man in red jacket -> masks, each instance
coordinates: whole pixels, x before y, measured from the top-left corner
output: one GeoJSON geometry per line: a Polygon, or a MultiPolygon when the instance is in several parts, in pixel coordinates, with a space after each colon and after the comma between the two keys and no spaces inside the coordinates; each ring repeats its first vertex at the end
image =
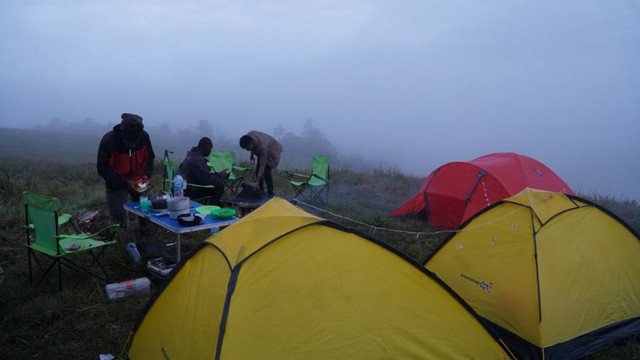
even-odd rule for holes
{"type": "Polygon", "coordinates": [[[125,212],[123,208],[129,197],[134,201],[139,201],[140,195],[136,188],[136,182],[142,181],[146,183],[152,174],[155,156],[148,133],[144,129],[141,116],[124,112],[121,116],[122,121],[110,131],[104,135],[100,143],[97,156],[97,169],[100,176],[105,180],[107,204],[112,220],[120,224],[124,224],[125,212]]]}

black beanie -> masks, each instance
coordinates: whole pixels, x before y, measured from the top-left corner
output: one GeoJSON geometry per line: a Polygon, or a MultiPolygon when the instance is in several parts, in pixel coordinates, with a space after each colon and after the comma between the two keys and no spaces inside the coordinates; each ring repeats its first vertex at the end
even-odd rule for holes
{"type": "Polygon", "coordinates": [[[120,124],[120,128],[122,136],[125,141],[132,142],[136,142],[141,137],[143,128],[142,117],[138,115],[129,113],[123,113],[121,116],[122,120],[120,124]]]}
{"type": "Polygon", "coordinates": [[[136,130],[140,131],[144,128],[142,122],[143,118],[137,114],[127,113],[123,113],[121,116],[122,121],[121,122],[121,128],[123,131],[132,130],[136,130]]]}

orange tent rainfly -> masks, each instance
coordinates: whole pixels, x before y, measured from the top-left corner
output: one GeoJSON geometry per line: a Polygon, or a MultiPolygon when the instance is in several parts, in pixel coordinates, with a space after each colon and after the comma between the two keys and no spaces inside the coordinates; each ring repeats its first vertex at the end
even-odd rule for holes
{"type": "Polygon", "coordinates": [[[564,193],[574,195],[573,191],[562,179],[546,166],[540,162],[530,157],[511,152],[489,154],[475,159],[469,162],[452,162],[444,164],[433,171],[425,178],[416,196],[390,214],[392,216],[421,213],[425,215],[430,224],[436,227],[453,229],[458,227],[477,212],[503,199],[516,194],[527,187],[537,189],[564,193]]]}

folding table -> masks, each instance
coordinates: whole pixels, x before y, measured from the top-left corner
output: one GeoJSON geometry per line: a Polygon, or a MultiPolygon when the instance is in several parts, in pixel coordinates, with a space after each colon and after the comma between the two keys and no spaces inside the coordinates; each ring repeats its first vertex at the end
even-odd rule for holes
{"type": "MultiPolygon", "coordinates": [[[[157,212],[150,210],[148,213],[141,210],[139,202],[129,202],[124,205],[125,212],[132,214],[145,219],[152,223],[170,231],[177,235],[177,260],[179,263],[181,255],[180,251],[181,247],[181,234],[217,228],[230,225],[238,220],[236,216],[226,219],[217,219],[210,215],[200,215],[203,219],[199,225],[189,226],[184,226],[178,223],[177,219],[171,219],[168,212],[157,212]]],[[[201,206],[199,202],[190,201],[190,210],[192,214],[196,213],[195,208],[201,206]]],[[[128,237],[130,233],[129,218],[128,214],[125,215],[125,225],[127,236],[128,237]]]]}

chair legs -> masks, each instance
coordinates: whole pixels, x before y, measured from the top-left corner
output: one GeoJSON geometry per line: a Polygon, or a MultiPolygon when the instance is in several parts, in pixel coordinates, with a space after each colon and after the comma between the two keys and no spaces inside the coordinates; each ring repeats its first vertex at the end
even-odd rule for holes
{"type": "MultiPolygon", "coordinates": [[[[43,280],[46,280],[50,287],[53,289],[53,287],[48,277],[49,274],[53,268],[53,267],[57,265],[58,285],[58,291],[62,291],[62,282],[61,263],[59,258],[53,258],[46,256],[51,262],[45,271],[43,266],[34,252],[30,249],[28,249],[29,271],[29,279],[31,287],[38,287],[43,280]],[[34,276],[32,264],[32,257],[40,273],[40,276],[34,286],[34,276]]],[[[41,257],[45,257],[44,255],[41,257]]]]}
{"type": "Polygon", "coordinates": [[[325,186],[315,187],[311,186],[310,188],[311,192],[311,203],[318,202],[319,202],[323,204],[327,204],[328,202],[328,185],[323,185],[325,186]]]}
{"type": "Polygon", "coordinates": [[[77,264],[69,259],[65,258],[62,259],[63,264],[67,265],[71,268],[74,268],[78,271],[82,271],[90,275],[99,279],[104,282],[112,282],[110,277],[100,262],[98,258],[101,256],[105,249],[105,247],[101,247],[97,254],[93,251],[89,251],[92,258],[92,260],[90,264],[84,267],[77,264]],[[102,275],[99,274],[91,270],[95,265],[102,271],[102,275]]]}
{"type": "Polygon", "coordinates": [[[328,204],[328,185],[320,186],[314,186],[306,185],[298,187],[294,186],[293,187],[295,194],[293,199],[297,199],[299,198],[311,204],[318,202],[324,204],[328,204]]]}
{"type": "Polygon", "coordinates": [[[230,196],[229,195],[230,198],[234,196],[239,192],[239,188],[241,183],[241,179],[237,179],[233,181],[226,181],[224,182],[225,190],[230,196]]]}
{"type": "Polygon", "coordinates": [[[293,198],[295,199],[299,197],[300,197],[304,200],[306,200],[303,193],[305,189],[305,187],[301,187],[293,186],[294,193],[295,193],[293,198]]]}
{"type": "MultiPolygon", "coordinates": [[[[45,257],[51,260],[49,266],[45,269],[43,265],[38,259],[38,257],[34,251],[28,248],[29,270],[29,279],[31,287],[38,287],[45,279],[49,284],[49,286],[53,288],[48,276],[53,268],[57,266],[58,287],[58,291],[62,291],[63,287],[62,282],[62,266],[63,266],[78,273],[83,272],[87,275],[94,277],[106,283],[112,280],[99,260],[99,258],[105,250],[105,246],[99,249],[97,254],[93,251],[89,251],[92,258],[91,262],[87,266],[82,266],[68,258],[58,257],[52,257],[44,255],[40,256],[45,257]],[[32,257],[40,273],[40,277],[34,285],[34,277],[32,265],[32,257]],[[101,274],[91,270],[95,265],[101,270],[101,274]]],[[[78,284],[83,280],[81,279],[78,284]]]]}

